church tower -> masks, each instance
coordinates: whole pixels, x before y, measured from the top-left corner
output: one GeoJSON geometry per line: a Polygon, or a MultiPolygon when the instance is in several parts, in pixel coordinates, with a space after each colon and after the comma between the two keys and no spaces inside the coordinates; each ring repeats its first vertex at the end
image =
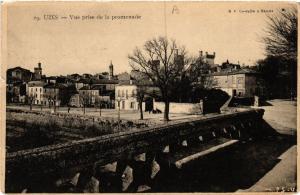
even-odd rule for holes
{"type": "Polygon", "coordinates": [[[34,70],[34,78],[37,80],[41,80],[42,74],[42,69],[40,61],[38,64],[38,67],[35,67],[34,70]]]}
{"type": "Polygon", "coordinates": [[[114,74],[113,73],[113,67],[112,60],[109,66],[109,80],[113,79],[114,74]]]}

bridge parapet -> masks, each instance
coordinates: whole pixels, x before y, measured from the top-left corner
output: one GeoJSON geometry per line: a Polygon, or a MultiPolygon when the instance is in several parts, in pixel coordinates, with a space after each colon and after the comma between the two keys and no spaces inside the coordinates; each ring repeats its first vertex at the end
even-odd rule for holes
{"type": "MultiPolygon", "coordinates": [[[[118,162],[117,172],[121,175],[128,163],[133,160],[136,155],[145,153],[146,158],[146,162],[152,162],[162,152],[168,147],[170,152],[177,149],[183,143],[188,146],[198,142],[215,137],[226,137],[232,139],[244,139],[259,135],[260,126],[264,111],[260,108],[241,112],[222,114],[202,119],[193,119],[183,122],[174,122],[167,124],[146,128],[142,130],[129,131],[81,140],[71,141],[66,143],[42,147],[29,150],[25,150],[6,154],[6,184],[18,177],[28,178],[37,177],[44,175],[54,175],[58,177],[63,177],[71,172],[77,173],[89,169],[93,169],[97,166],[103,166],[109,163],[118,162]]],[[[150,165],[152,163],[145,163],[150,165]]]]}

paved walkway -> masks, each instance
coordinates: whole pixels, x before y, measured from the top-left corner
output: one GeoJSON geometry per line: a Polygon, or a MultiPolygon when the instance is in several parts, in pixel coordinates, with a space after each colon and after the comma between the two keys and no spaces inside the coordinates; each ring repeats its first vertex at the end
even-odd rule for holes
{"type": "MultiPolygon", "coordinates": [[[[297,146],[295,145],[286,150],[278,159],[281,161],[254,185],[250,188],[246,190],[239,190],[238,192],[246,191],[247,192],[278,191],[285,191],[294,192],[296,187],[297,159],[297,146]]],[[[297,130],[297,109],[295,101],[281,100],[271,100],[273,101],[268,101],[269,105],[261,107],[265,110],[264,118],[268,124],[269,124],[278,132],[282,134],[291,135],[296,136],[297,130]]]]}
{"type": "Polygon", "coordinates": [[[264,192],[268,191],[272,192],[277,191],[275,192],[281,191],[279,192],[286,191],[291,192],[295,192],[296,188],[296,169],[297,159],[296,161],[297,153],[297,146],[295,145],[288,150],[279,157],[281,161],[271,170],[254,185],[250,188],[246,190],[240,190],[237,192],[264,192]]]}

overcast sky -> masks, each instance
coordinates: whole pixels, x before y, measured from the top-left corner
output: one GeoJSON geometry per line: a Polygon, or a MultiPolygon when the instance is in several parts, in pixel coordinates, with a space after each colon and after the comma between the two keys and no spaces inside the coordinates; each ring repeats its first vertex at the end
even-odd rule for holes
{"type": "Polygon", "coordinates": [[[204,3],[156,2],[114,3],[110,2],[100,3],[55,3],[46,2],[42,3],[22,3],[9,5],[7,15],[7,52],[7,67],[21,66],[32,71],[38,62],[42,62],[43,74],[50,75],[63,75],[75,73],[89,73],[94,74],[108,70],[111,59],[116,73],[130,70],[127,57],[136,46],[142,46],[145,41],[151,38],[159,36],[165,36],[176,39],[179,43],[185,45],[190,53],[196,55],[201,50],[211,53],[215,51],[216,55],[215,63],[219,64],[227,60],[236,63],[251,65],[264,56],[264,49],[259,39],[266,25],[266,13],[261,13],[261,9],[277,11],[290,5],[279,3],[204,3]],[[77,20],[63,19],[46,21],[42,18],[44,14],[52,14],[69,17],[69,15],[106,15],[110,16],[127,15],[140,15],[142,19],[136,20],[77,20]],[[256,13],[240,13],[244,10],[256,10],[256,13]],[[40,21],[34,20],[34,16],[41,17],[40,21]]]}

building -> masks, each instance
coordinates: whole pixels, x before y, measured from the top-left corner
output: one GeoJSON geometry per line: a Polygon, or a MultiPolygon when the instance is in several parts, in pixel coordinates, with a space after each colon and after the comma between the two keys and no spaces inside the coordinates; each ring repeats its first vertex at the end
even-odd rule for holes
{"type": "Polygon", "coordinates": [[[28,87],[26,83],[23,83],[19,82],[21,83],[7,84],[6,88],[6,92],[7,96],[6,96],[8,104],[9,103],[26,103],[26,101],[27,87],[28,87]]]}
{"type": "Polygon", "coordinates": [[[214,61],[214,60],[216,56],[215,52],[212,53],[214,54],[210,54],[207,52],[206,51],[204,56],[203,53],[203,51],[200,51],[199,54],[200,59],[202,59],[204,63],[209,64],[211,66],[213,66],[215,64],[214,61]]]}
{"type": "Polygon", "coordinates": [[[44,91],[44,87],[46,84],[42,81],[30,81],[28,84],[28,102],[29,104],[44,105],[44,96],[43,98],[44,91]]]}
{"type": "Polygon", "coordinates": [[[115,90],[115,86],[120,82],[117,80],[110,80],[104,79],[101,79],[97,80],[93,80],[89,83],[93,86],[102,86],[102,90],[105,91],[113,91],[115,90]]]}
{"type": "Polygon", "coordinates": [[[256,94],[261,94],[263,93],[262,89],[258,85],[258,78],[259,74],[255,71],[250,69],[233,69],[235,70],[226,71],[224,70],[219,72],[215,72],[209,75],[213,78],[214,86],[214,88],[220,89],[224,91],[229,95],[231,96],[246,97],[252,97],[256,94]]]}
{"type": "Polygon", "coordinates": [[[68,105],[72,107],[83,107],[83,103],[80,98],[80,94],[78,92],[75,94],[73,94],[70,98],[68,105]]]}
{"type": "Polygon", "coordinates": [[[38,64],[38,67],[35,67],[34,70],[34,80],[41,80],[42,78],[42,69],[40,61],[38,64]]]}
{"type": "MultiPolygon", "coordinates": [[[[118,109],[120,108],[122,110],[138,110],[139,108],[138,102],[136,94],[137,94],[137,90],[138,86],[134,84],[120,84],[116,86],[115,91],[115,100],[116,104],[115,108],[118,109]]],[[[145,105],[143,102],[143,110],[145,109],[145,105]]]]}
{"type": "Polygon", "coordinates": [[[11,83],[10,84],[18,81],[25,82],[29,82],[32,78],[33,74],[30,70],[22,68],[18,66],[18,67],[7,69],[7,83],[11,83]]]}
{"type": "Polygon", "coordinates": [[[83,86],[83,87],[79,89],[79,93],[81,104],[85,105],[86,106],[94,106],[96,102],[96,100],[98,97],[100,93],[98,92],[101,91],[97,88],[94,88],[90,86],[83,86]]]}
{"type": "Polygon", "coordinates": [[[49,83],[44,86],[43,99],[43,105],[52,106],[60,106],[65,104],[69,101],[67,87],[66,85],[58,83],[49,83]]]}
{"type": "Polygon", "coordinates": [[[117,85],[116,84],[115,93],[115,109],[128,110],[139,110],[139,103],[138,98],[141,98],[141,93],[143,97],[142,107],[143,111],[148,111],[153,109],[153,97],[150,97],[150,95],[159,90],[158,88],[153,86],[151,82],[148,80],[143,80],[142,83],[138,84],[138,81],[133,79],[128,83],[124,82],[117,85]]]}

